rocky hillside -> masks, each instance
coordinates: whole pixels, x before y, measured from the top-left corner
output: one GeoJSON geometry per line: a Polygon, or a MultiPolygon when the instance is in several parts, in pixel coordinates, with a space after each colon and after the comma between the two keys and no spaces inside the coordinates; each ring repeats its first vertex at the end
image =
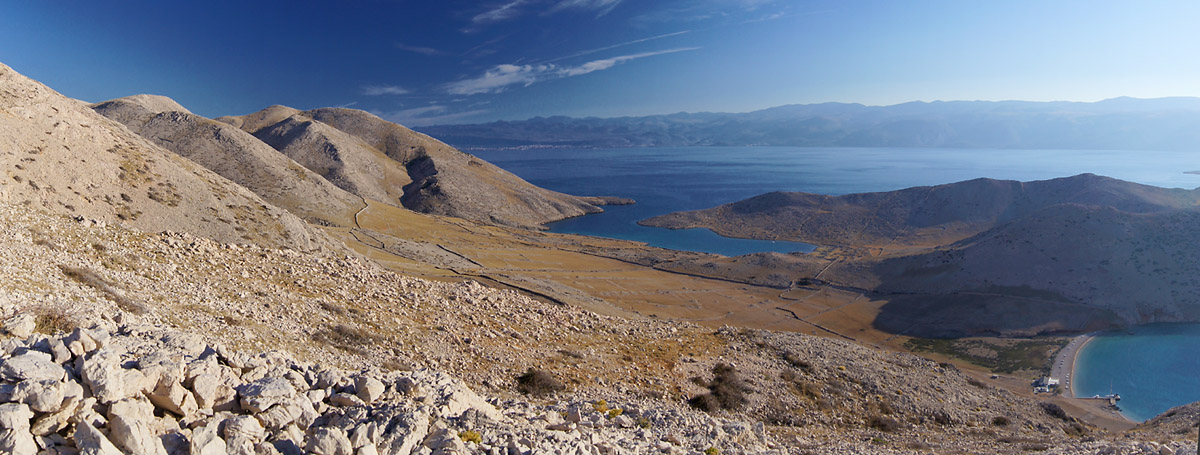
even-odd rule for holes
{"type": "Polygon", "coordinates": [[[352,214],[364,205],[359,198],[335,186],[325,179],[238,128],[195,115],[168,98],[150,95],[137,95],[96,104],[91,107],[106,117],[119,121],[138,134],[251,190],[268,201],[309,221],[337,225],[353,225],[352,214]]]}
{"type": "Polygon", "coordinates": [[[575,197],[538,188],[495,166],[424,135],[358,110],[330,108],[302,112],[280,106],[272,106],[262,111],[239,117],[223,117],[219,120],[239,127],[342,188],[363,197],[402,206],[419,212],[453,216],[493,224],[527,227],[534,227],[548,222],[600,211],[598,205],[629,202],[612,199],[575,197]]]}
{"type": "MultiPolygon", "coordinates": [[[[577,446],[634,453],[697,453],[714,446],[723,453],[805,452],[904,453],[918,450],[1018,453],[1044,446],[1062,453],[1091,453],[1121,443],[1101,430],[1043,412],[1036,402],[990,386],[951,367],[907,354],[887,353],[843,341],[791,333],[703,328],[678,322],[612,318],[469,284],[436,283],[398,276],[366,262],[250,246],[225,245],[181,233],[148,234],[9,206],[0,207],[0,314],[13,338],[0,343],[0,392],[2,424],[15,444],[70,447],[147,444],[150,449],[215,445],[273,447],[286,454],[294,447],[342,453],[372,445],[381,453],[406,453],[395,447],[452,447],[464,454],[514,446],[521,452],[577,446]],[[516,379],[532,369],[543,373],[545,388],[529,389],[516,379]],[[54,377],[27,376],[24,371],[52,371],[54,377]],[[204,341],[170,327],[188,327],[204,341]]],[[[1194,450],[1186,438],[1155,434],[1131,440],[1194,450]]]]}
{"type": "Polygon", "coordinates": [[[1200,207],[1200,191],[1158,188],[1090,174],[1083,174],[1072,177],[1026,182],[980,179],[935,186],[910,188],[891,192],[865,193],[834,196],[805,193],[770,193],[708,209],[668,214],[644,220],[640,224],[674,229],[704,227],[726,236],[792,240],[839,246],[873,244],[921,245],[950,243],[1062,204],[1108,207],[1127,213],[1154,213],[1200,207]]]}
{"type": "Polygon", "coordinates": [[[249,190],[134,133],[120,123],[101,116],[82,103],[66,97],[0,64],[0,163],[5,175],[0,181],[0,202],[88,217],[151,232],[168,230],[186,232],[227,242],[252,243],[309,250],[331,245],[327,238],[290,213],[273,206],[249,190]]]}
{"type": "MultiPolygon", "coordinates": [[[[434,282],[397,274],[326,243],[325,236],[241,186],[135,134],[129,128],[3,67],[0,73],[0,152],[8,173],[0,185],[0,452],[20,454],[261,453],[386,454],[517,453],[950,453],[1191,453],[1197,449],[1189,436],[1163,431],[1115,434],[1087,425],[1036,399],[994,387],[989,379],[920,357],[802,333],[707,327],[652,317],[618,318],[470,282],[434,282]]],[[[294,121],[298,132],[357,141],[398,164],[372,141],[282,107],[238,120],[243,128],[294,121]]],[[[167,99],[142,97],[109,112],[125,122],[150,112],[187,114],[167,99]]],[[[477,229],[499,233],[502,229],[454,220],[477,229]]]]}

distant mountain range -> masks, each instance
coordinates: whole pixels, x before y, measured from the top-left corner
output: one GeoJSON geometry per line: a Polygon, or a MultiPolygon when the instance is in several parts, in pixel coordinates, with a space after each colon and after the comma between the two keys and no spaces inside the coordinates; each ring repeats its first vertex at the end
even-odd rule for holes
{"type": "Polygon", "coordinates": [[[1039,149],[1200,150],[1200,98],[1181,97],[1148,99],[1122,97],[1095,102],[959,101],[912,102],[888,106],[836,103],[782,106],[746,113],[684,113],[638,117],[602,118],[540,117],[522,121],[501,121],[479,124],[425,126],[419,130],[459,148],[718,146],[918,147],[1039,149]]]}

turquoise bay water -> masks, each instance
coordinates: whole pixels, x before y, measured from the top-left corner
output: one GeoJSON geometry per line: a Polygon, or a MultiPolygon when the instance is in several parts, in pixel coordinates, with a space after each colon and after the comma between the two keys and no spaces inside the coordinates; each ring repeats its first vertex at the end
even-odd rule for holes
{"type": "Polygon", "coordinates": [[[1091,340],[1078,355],[1074,384],[1078,396],[1108,395],[1110,389],[1123,397],[1118,404],[1125,416],[1133,420],[1143,421],[1153,417],[1172,407],[1200,400],[1200,324],[1160,324],[1132,328],[1129,332],[1105,333],[1091,340]]]}
{"type": "MultiPolygon", "coordinates": [[[[1184,173],[1200,169],[1200,156],[1184,152],[1147,152],[1055,150],[995,150],[756,147],[693,147],[667,148],[503,151],[477,152],[480,156],[539,186],[569,194],[621,196],[637,200],[637,205],[606,207],[606,212],[550,224],[551,231],[636,240],[667,248],[735,255],[763,251],[809,251],[806,245],[723,238],[704,229],[677,231],[637,226],[638,220],[675,211],[707,208],[772,191],[799,191],[830,194],[895,190],[913,186],[942,184],[982,177],[1028,181],[1069,176],[1087,172],[1150,185],[1190,189],[1200,186],[1200,176],[1184,173]]],[[[1074,384],[1081,395],[1107,394],[1109,382],[1124,399],[1119,403],[1129,418],[1143,420],[1174,406],[1200,400],[1200,324],[1139,328],[1131,334],[1104,336],[1092,341],[1082,353],[1074,384]]]]}

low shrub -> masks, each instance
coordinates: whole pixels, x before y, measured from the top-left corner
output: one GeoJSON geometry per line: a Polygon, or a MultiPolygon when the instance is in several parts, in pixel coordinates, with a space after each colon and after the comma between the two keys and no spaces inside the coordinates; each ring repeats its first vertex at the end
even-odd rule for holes
{"type": "Polygon", "coordinates": [[[1040,405],[1046,414],[1052,417],[1065,421],[1070,421],[1071,419],[1061,407],[1054,403],[1046,402],[1042,402],[1040,405]]]}
{"type": "Polygon", "coordinates": [[[472,442],[478,444],[482,444],[482,439],[481,434],[477,432],[472,430],[467,430],[459,433],[458,435],[461,440],[465,442],[472,442]]]}
{"type": "Polygon", "coordinates": [[[51,311],[44,311],[35,315],[35,332],[50,335],[70,332],[78,327],[78,323],[73,319],[62,313],[51,311]]]}
{"type": "Polygon", "coordinates": [[[518,391],[528,395],[540,396],[549,394],[565,389],[564,385],[549,373],[543,370],[537,369],[530,367],[527,372],[516,378],[518,391]]]}
{"type": "Polygon", "coordinates": [[[719,409],[733,410],[739,408],[748,401],[746,394],[750,390],[738,375],[735,369],[729,364],[719,363],[712,368],[713,380],[705,383],[697,378],[692,379],[710,391],[705,394],[695,396],[689,402],[693,407],[709,412],[713,412],[719,409]]]}
{"type": "Polygon", "coordinates": [[[792,352],[785,352],[783,356],[785,361],[787,361],[790,365],[807,373],[811,373],[813,369],[811,365],[807,360],[792,352]]]}
{"type": "Polygon", "coordinates": [[[948,426],[954,424],[952,417],[948,413],[944,411],[939,410],[930,412],[930,417],[933,422],[939,425],[944,426],[948,426]]]}
{"type": "Polygon", "coordinates": [[[993,418],[992,423],[995,426],[1007,426],[1010,424],[1010,420],[1004,416],[998,416],[993,418]]]}
{"type": "Polygon", "coordinates": [[[95,272],[87,268],[81,267],[74,267],[60,264],[59,269],[65,276],[79,283],[90,287],[103,294],[110,300],[114,302],[118,308],[129,313],[141,315],[148,312],[146,307],[127,298],[115,289],[112,284],[95,272]]]}
{"type": "Polygon", "coordinates": [[[867,420],[867,427],[875,429],[885,432],[893,432],[899,430],[901,427],[901,423],[894,419],[880,415],[872,415],[867,420]]]}

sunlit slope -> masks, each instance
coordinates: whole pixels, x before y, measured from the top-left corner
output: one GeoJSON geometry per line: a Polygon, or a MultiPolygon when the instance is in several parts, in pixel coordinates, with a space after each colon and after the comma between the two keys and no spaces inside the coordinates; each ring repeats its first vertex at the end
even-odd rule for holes
{"type": "Polygon", "coordinates": [[[254,137],[236,127],[192,114],[169,98],[149,95],[137,95],[94,104],[93,109],[110,118],[121,122],[134,131],[161,146],[193,161],[253,191],[265,199],[307,220],[327,224],[344,225],[353,224],[352,214],[363,206],[359,198],[333,185],[323,178],[254,137]]]}
{"type": "Polygon", "coordinates": [[[293,215],[266,202],[253,192],[187,159],[162,148],[115,121],[99,115],[82,102],[68,98],[0,64],[0,162],[6,174],[0,184],[0,201],[38,206],[56,213],[79,216],[153,232],[168,230],[195,234],[224,242],[251,243],[308,250],[328,246],[326,237],[293,215]]]}

